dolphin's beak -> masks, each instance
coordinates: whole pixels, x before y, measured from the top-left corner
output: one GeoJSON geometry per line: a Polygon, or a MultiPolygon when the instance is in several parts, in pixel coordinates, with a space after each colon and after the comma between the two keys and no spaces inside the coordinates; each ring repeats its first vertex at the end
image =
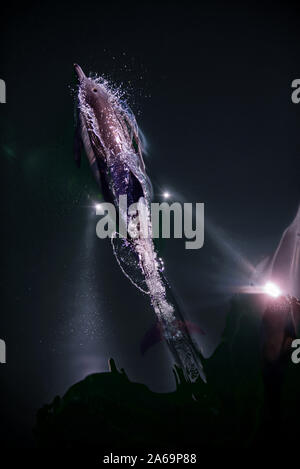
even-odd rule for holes
{"type": "Polygon", "coordinates": [[[74,65],[75,71],[78,77],[80,82],[82,82],[86,77],[86,76],[83,71],[79,65],[75,63],[74,65]]]}

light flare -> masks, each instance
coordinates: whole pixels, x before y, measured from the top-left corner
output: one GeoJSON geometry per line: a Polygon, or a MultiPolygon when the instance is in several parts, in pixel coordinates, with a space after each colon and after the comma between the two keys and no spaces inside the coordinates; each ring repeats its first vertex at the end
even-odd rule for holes
{"type": "Polygon", "coordinates": [[[102,212],[102,205],[100,203],[96,203],[95,206],[96,214],[101,214],[102,212]]]}
{"type": "Polygon", "coordinates": [[[264,292],[270,296],[274,298],[277,298],[282,295],[282,293],[280,289],[277,285],[272,282],[267,282],[264,287],[264,292]]]}

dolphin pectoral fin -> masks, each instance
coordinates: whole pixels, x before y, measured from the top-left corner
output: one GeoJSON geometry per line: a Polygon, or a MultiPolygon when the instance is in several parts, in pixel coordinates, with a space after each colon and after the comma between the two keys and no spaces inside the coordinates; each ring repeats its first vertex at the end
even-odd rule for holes
{"type": "Polygon", "coordinates": [[[75,161],[78,167],[80,167],[81,163],[81,162],[82,142],[80,129],[79,126],[79,125],[76,126],[74,137],[74,155],[75,161]]]}

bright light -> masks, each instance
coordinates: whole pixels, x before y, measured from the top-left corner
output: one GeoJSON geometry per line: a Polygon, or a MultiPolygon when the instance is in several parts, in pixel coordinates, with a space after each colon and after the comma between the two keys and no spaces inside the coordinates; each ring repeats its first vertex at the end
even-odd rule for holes
{"type": "Polygon", "coordinates": [[[265,286],[264,287],[264,292],[270,296],[274,297],[275,298],[279,297],[282,293],[278,286],[271,282],[267,282],[265,286]]]}
{"type": "Polygon", "coordinates": [[[170,196],[171,195],[167,192],[164,192],[163,195],[164,198],[169,198],[170,196]]]}
{"type": "Polygon", "coordinates": [[[96,213],[101,210],[102,207],[100,203],[96,203],[98,204],[95,204],[96,213]]]}

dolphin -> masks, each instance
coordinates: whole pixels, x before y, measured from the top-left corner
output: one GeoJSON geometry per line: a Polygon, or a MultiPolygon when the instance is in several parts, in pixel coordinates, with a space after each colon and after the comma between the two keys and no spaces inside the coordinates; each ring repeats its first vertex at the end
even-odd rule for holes
{"type": "Polygon", "coordinates": [[[73,64],[79,80],[77,116],[77,125],[74,148],[75,154],[75,161],[80,165],[82,145],[85,150],[92,172],[103,193],[105,199],[117,203],[120,195],[128,195],[128,204],[137,203],[142,196],[149,200],[151,196],[151,184],[145,172],[145,166],[142,154],[142,145],[136,121],[131,111],[108,86],[106,82],[96,79],[92,79],[86,76],[79,64],[73,64]]]}
{"type": "Polygon", "coordinates": [[[128,226],[135,216],[127,209],[120,210],[120,196],[126,195],[128,206],[141,203],[145,209],[146,219],[146,236],[139,236],[135,239],[121,243],[121,256],[116,249],[113,240],[118,238],[112,237],[112,242],[114,253],[123,272],[138,289],[138,283],[121,267],[124,263],[122,258],[128,259],[132,253],[137,260],[138,274],[142,276],[147,290],[141,290],[148,294],[159,324],[159,330],[161,335],[166,341],[175,360],[182,368],[188,380],[195,381],[200,377],[205,380],[203,369],[200,359],[200,353],[190,336],[188,328],[182,326],[184,320],[160,267],[151,234],[152,228],[150,215],[151,183],[147,175],[143,158],[143,147],[135,117],[118,92],[112,89],[106,81],[100,78],[91,78],[86,76],[79,64],[73,64],[79,81],[77,111],[77,126],[75,134],[75,160],[80,166],[81,151],[84,147],[91,169],[106,201],[112,202],[128,226]]]}

